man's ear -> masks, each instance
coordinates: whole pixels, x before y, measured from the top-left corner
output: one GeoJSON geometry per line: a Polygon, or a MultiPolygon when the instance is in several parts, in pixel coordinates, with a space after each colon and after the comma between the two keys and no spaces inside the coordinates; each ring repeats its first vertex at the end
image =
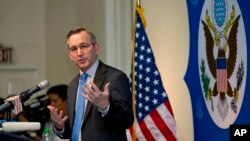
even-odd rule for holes
{"type": "Polygon", "coordinates": [[[100,52],[100,47],[99,43],[95,43],[96,53],[97,54],[101,53],[100,52]]]}

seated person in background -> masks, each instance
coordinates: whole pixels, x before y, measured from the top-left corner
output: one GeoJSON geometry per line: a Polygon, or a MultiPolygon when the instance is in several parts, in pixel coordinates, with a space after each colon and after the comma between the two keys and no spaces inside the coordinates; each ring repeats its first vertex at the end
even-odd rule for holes
{"type": "MultiPolygon", "coordinates": [[[[4,120],[4,113],[0,113],[0,120],[4,120]]],[[[0,97],[0,105],[4,104],[4,99],[0,97]]]]}
{"type": "MultiPolygon", "coordinates": [[[[50,101],[50,105],[58,109],[58,111],[63,111],[63,116],[67,116],[65,115],[67,112],[67,90],[68,86],[64,84],[60,84],[62,85],[57,85],[50,87],[47,91],[47,95],[50,101]]],[[[57,135],[53,133],[52,124],[53,124],[51,120],[49,121],[45,124],[45,128],[49,128],[51,133],[52,140],[63,140],[61,139],[57,136],[57,135]]]]}

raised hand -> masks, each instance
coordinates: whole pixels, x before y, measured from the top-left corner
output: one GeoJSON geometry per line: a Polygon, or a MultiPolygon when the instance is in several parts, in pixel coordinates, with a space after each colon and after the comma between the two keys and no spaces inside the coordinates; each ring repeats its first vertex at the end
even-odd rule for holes
{"type": "Polygon", "coordinates": [[[49,106],[46,107],[50,110],[50,116],[53,123],[56,128],[60,130],[64,128],[65,124],[66,121],[68,117],[66,116],[63,117],[63,111],[60,111],[58,114],[58,109],[54,107],[49,105],[49,106]]]}
{"type": "Polygon", "coordinates": [[[108,108],[106,107],[108,107],[110,103],[109,102],[109,94],[110,96],[109,89],[109,85],[111,84],[107,83],[106,86],[105,84],[104,91],[102,91],[92,82],[90,82],[84,86],[84,88],[85,94],[83,94],[84,98],[85,98],[89,101],[94,105],[98,107],[99,109],[104,110],[108,108]]]}

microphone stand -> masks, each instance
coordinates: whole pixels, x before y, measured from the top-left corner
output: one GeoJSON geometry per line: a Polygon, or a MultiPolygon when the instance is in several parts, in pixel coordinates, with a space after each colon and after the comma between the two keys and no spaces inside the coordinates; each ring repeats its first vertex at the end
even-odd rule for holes
{"type": "Polygon", "coordinates": [[[6,121],[11,121],[11,109],[8,109],[6,112],[6,121]]]}

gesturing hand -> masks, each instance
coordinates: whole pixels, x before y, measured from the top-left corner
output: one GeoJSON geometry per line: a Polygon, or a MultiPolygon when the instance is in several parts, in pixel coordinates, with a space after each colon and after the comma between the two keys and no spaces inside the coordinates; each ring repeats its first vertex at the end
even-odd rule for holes
{"type": "Polygon", "coordinates": [[[85,98],[89,101],[94,105],[98,107],[99,109],[103,110],[107,109],[107,108],[109,105],[109,94],[110,96],[109,89],[109,85],[111,84],[107,83],[106,86],[105,84],[104,91],[102,91],[92,82],[87,83],[89,84],[84,85],[84,88],[85,94],[83,94],[84,98],[85,98]]]}
{"type": "Polygon", "coordinates": [[[60,111],[58,114],[58,109],[54,107],[49,105],[49,106],[46,107],[50,110],[50,115],[51,119],[54,124],[54,126],[58,129],[63,129],[65,124],[65,120],[66,121],[68,117],[66,116],[62,117],[63,113],[63,111],[60,111]]]}

